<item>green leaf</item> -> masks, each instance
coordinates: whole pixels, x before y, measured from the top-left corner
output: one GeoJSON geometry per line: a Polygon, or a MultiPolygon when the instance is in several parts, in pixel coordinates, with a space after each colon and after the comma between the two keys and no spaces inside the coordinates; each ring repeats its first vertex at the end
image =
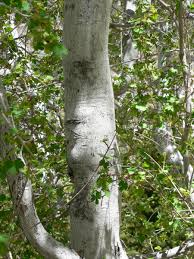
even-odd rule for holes
{"type": "Polygon", "coordinates": [[[174,108],[172,104],[171,106],[168,102],[164,107],[165,112],[166,111],[170,111],[173,112],[174,110],[174,108]]]}
{"type": "Polygon", "coordinates": [[[120,180],[119,185],[119,190],[122,191],[127,189],[128,187],[128,185],[126,181],[122,180],[120,180]]]}
{"type": "Polygon", "coordinates": [[[111,192],[106,190],[104,193],[105,193],[105,196],[109,198],[111,193],[109,193],[111,192]]]}
{"type": "Polygon", "coordinates": [[[47,75],[44,77],[44,81],[47,82],[51,81],[55,78],[54,77],[50,75],[47,75]]]}
{"type": "Polygon", "coordinates": [[[148,124],[144,123],[143,122],[142,128],[144,129],[148,128],[148,124]]]}
{"type": "Polygon", "coordinates": [[[15,166],[18,171],[24,167],[24,164],[21,159],[18,159],[14,161],[15,165],[15,166]]]}
{"type": "Polygon", "coordinates": [[[18,133],[18,129],[14,127],[10,128],[10,133],[14,135],[16,135],[18,133]]]}
{"type": "Polygon", "coordinates": [[[133,168],[127,168],[127,170],[128,174],[132,175],[135,174],[135,169],[133,168]]]}
{"type": "Polygon", "coordinates": [[[160,251],[163,249],[159,246],[157,246],[156,245],[155,250],[160,251]]]}
{"type": "Polygon", "coordinates": [[[4,194],[0,194],[0,202],[2,202],[6,200],[6,195],[4,194]]]}
{"type": "Polygon", "coordinates": [[[9,239],[8,236],[4,234],[0,234],[0,255],[4,255],[6,253],[9,239]]]}
{"type": "Polygon", "coordinates": [[[146,162],[144,162],[142,166],[145,168],[150,168],[150,165],[146,162]]]}
{"type": "Polygon", "coordinates": [[[146,173],[143,171],[139,171],[138,174],[138,175],[142,181],[143,180],[146,178],[146,173]]]}
{"type": "Polygon", "coordinates": [[[93,201],[97,204],[99,204],[99,200],[100,200],[102,196],[102,192],[97,190],[94,190],[91,196],[91,201],[93,201]]]}
{"type": "Polygon", "coordinates": [[[194,11],[194,3],[192,3],[189,7],[190,10],[193,11],[194,11]]]}
{"type": "Polygon", "coordinates": [[[177,99],[175,96],[171,96],[168,101],[170,102],[168,103],[174,103],[178,100],[177,99]]]}
{"type": "Polygon", "coordinates": [[[3,174],[9,174],[16,175],[19,171],[19,170],[23,168],[24,166],[23,162],[19,159],[17,159],[13,161],[9,160],[5,161],[2,168],[3,172],[3,174]]]}
{"type": "Polygon", "coordinates": [[[20,8],[24,11],[28,12],[30,9],[30,5],[27,1],[23,1],[22,4],[22,8],[20,8]]]}
{"type": "Polygon", "coordinates": [[[13,116],[16,118],[18,118],[22,115],[23,111],[24,110],[18,110],[16,107],[12,112],[13,116]]]}
{"type": "Polygon", "coordinates": [[[106,158],[104,158],[100,160],[99,165],[101,166],[106,170],[108,170],[109,166],[109,163],[106,158]]]}
{"type": "Polygon", "coordinates": [[[147,107],[142,105],[136,105],[135,107],[138,111],[142,111],[142,112],[147,110],[147,107]]]}
{"type": "Polygon", "coordinates": [[[56,57],[61,58],[66,55],[68,54],[68,50],[61,44],[58,44],[53,47],[53,52],[56,57]]]}

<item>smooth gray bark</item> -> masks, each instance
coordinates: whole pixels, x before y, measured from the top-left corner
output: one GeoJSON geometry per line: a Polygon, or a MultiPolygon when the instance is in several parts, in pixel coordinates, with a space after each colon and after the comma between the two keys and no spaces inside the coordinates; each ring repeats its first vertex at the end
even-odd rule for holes
{"type": "Polygon", "coordinates": [[[110,15],[112,0],[93,0],[89,1],[81,0],[73,0],[65,3],[64,24],[64,45],[68,48],[69,53],[64,60],[65,86],[65,104],[67,144],[68,163],[71,176],[75,186],[76,197],[71,204],[71,241],[73,249],[81,256],[87,259],[116,258],[127,258],[126,254],[123,250],[120,240],[119,233],[120,218],[119,211],[119,196],[117,180],[118,169],[114,164],[116,144],[115,129],[114,99],[110,73],[108,53],[108,39],[110,15]],[[110,186],[110,197],[103,197],[97,205],[91,201],[91,193],[96,180],[100,173],[97,170],[100,161],[106,152],[112,158],[108,174],[111,174],[114,181],[110,186]]]}

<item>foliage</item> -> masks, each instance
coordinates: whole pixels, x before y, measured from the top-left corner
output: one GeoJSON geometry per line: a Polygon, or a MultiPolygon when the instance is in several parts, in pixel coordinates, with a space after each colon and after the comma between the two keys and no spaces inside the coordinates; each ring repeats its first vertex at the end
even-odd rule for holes
{"type": "MultiPolygon", "coordinates": [[[[68,52],[61,43],[61,39],[62,31],[60,21],[62,6],[62,1],[53,2],[41,1],[3,1],[1,8],[1,40],[0,51],[2,54],[0,59],[2,76],[2,81],[6,89],[8,98],[10,105],[10,114],[14,120],[14,129],[10,132],[9,141],[16,143],[16,152],[20,158],[25,160],[26,164],[22,170],[33,182],[35,199],[38,213],[48,231],[54,234],[58,239],[66,243],[68,239],[68,232],[64,232],[69,229],[68,218],[63,208],[70,198],[72,190],[72,185],[67,174],[63,174],[66,170],[66,153],[64,144],[65,140],[63,119],[64,115],[63,108],[63,92],[62,88],[63,75],[61,62],[62,56],[68,52]],[[61,236],[61,228],[65,229],[61,236]]],[[[9,249],[23,258],[40,258],[27,242],[22,233],[13,211],[11,200],[6,185],[4,177],[6,171],[16,172],[21,163],[21,159],[14,161],[5,161],[1,164],[0,177],[1,184],[0,191],[1,201],[2,205],[0,209],[0,223],[1,221],[0,233],[6,233],[9,237],[9,249]]]]}
{"type": "MultiPolygon", "coordinates": [[[[184,93],[180,93],[183,85],[183,69],[179,59],[179,37],[177,29],[177,10],[176,1],[165,1],[169,6],[165,9],[158,0],[151,5],[147,1],[139,0],[135,16],[127,18],[129,29],[124,29],[123,35],[133,40],[139,52],[139,57],[132,67],[123,62],[121,49],[122,45],[120,34],[112,30],[110,36],[110,50],[111,66],[114,71],[113,83],[116,97],[117,130],[122,160],[122,166],[123,170],[122,177],[125,184],[122,189],[122,237],[129,254],[135,254],[139,251],[146,253],[153,251],[160,251],[178,245],[185,240],[193,238],[192,226],[193,222],[191,209],[192,205],[189,200],[189,192],[185,183],[185,178],[180,172],[180,168],[170,165],[165,154],[159,154],[154,137],[155,129],[167,124],[171,126],[176,140],[177,149],[181,150],[181,137],[183,133],[183,120],[185,112],[184,93]],[[116,48],[113,43],[117,44],[116,48]]],[[[113,18],[115,23],[121,23],[122,19],[117,14],[122,14],[122,9],[118,7],[117,12],[113,18]]],[[[186,152],[193,153],[192,137],[189,138],[186,152]]],[[[188,45],[192,37],[192,31],[188,36],[188,45]]],[[[188,32],[191,25],[187,20],[188,32]]]]}
{"type": "MultiPolygon", "coordinates": [[[[113,82],[115,94],[117,129],[117,135],[121,152],[120,165],[123,171],[119,179],[119,187],[122,194],[122,239],[128,250],[129,254],[140,252],[146,253],[155,250],[160,251],[168,247],[173,247],[188,239],[193,238],[191,208],[184,177],[179,170],[168,163],[166,156],[158,153],[153,137],[154,130],[167,123],[171,126],[176,140],[177,147],[182,151],[181,137],[183,133],[183,120],[185,113],[184,95],[179,94],[183,84],[183,72],[184,68],[180,63],[178,50],[179,46],[179,37],[177,29],[177,5],[178,1],[168,0],[169,8],[165,8],[157,1],[150,5],[147,0],[138,0],[135,16],[127,18],[121,5],[112,12],[112,22],[117,23],[127,22],[128,27],[123,30],[111,28],[109,38],[110,66],[114,73],[113,82]],[[132,38],[139,52],[139,57],[132,67],[128,67],[123,61],[123,36],[132,38]]],[[[68,52],[61,43],[62,31],[62,1],[20,1],[3,0],[0,7],[0,26],[1,30],[0,59],[2,81],[5,87],[10,105],[9,115],[14,119],[14,128],[10,131],[9,141],[16,145],[16,152],[21,159],[13,161],[1,161],[0,168],[0,199],[1,203],[0,212],[0,253],[4,254],[8,249],[12,251],[14,256],[18,255],[22,258],[41,258],[31,247],[21,232],[18,222],[13,211],[10,195],[5,180],[5,171],[15,173],[19,167],[31,179],[33,183],[36,206],[40,217],[47,230],[63,243],[67,243],[69,238],[69,228],[68,209],[66,205],[71,198],[73,187],[68,175],[67,170],[65,143],[63,101],[63,74],[61,60],[68,52]]],[[[91,198],[94,202],[98,203],[101,197],[109,195],[109,188],[113,179],[107,174],[112,158],[104,156],[100,163],[99,176],[91,198]]],[[[190,136],[186,146],[188,153],[193,154],[193,140],[190,136]]],[[[188,41],[192,41],[193,36],[191,31],[188,41]]],[[[188,8],[193,11],[193,4],[188,8]]]]}

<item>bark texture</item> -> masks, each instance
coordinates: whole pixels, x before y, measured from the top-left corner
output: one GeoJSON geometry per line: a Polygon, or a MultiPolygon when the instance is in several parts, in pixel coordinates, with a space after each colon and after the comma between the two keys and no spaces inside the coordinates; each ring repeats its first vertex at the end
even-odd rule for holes
{"type": "Polygon", "coordinates": [[[75,189],[76,197],[71,204],[71,241],[73,249],[82,257],[87,259],[118,258],[127,258],[125,253],[122,248],[119,236],[120,215],[119,214],[119,196],[118,187],[116,179],[118,170],[114,164],[115,149],[116,145],[115,130],[114,100],[109,66],[108,51],[108,39],[110,12],[112,0],[93,0],[89,1],[83,0],[72,0],[65,3],[64,24],[64,44],[70,52],[64,60],[65,86],[65,103],[67,144],[68,164],[72,179],[75,185],[75,189]],[[97,169],[100,161],[106,152],[112,159],[110,164],[109,172],[115,180],[110,187],[110,197],[105,197],[100,200],[98,206],[91,201],[91,192],[99,173],[97,169]]]}

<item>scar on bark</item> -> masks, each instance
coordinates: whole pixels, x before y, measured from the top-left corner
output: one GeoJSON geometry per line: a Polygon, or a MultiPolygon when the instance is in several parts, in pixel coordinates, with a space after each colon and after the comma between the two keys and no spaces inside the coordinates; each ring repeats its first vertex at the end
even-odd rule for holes
{"type": "Polygon", "coordinates": [[[69,4],[71,5],[66,4],[65,7],[65,11],[70,10],[74,10],[75,8],[75,4],[69,4]]]}
{"type": "Polygon", "coordinates": [[[71,180],[71,182],[74,182],[74,174],[72,168],[69,166],[68,165],[67,173],[71,180]]]}
{"type": "Polygon", "coordinates": [[[73,72],[81,78],[87,79],[91,79],[89,78],[90,72],[94,70],[94,62],[93,62],[89,60],[84,60],[84,59],[82,60],[74,61],[73,64],[73,72]]]}
{"type": "Polygon", "coordinates": [[[70,125],[76,125],[82,122],[81,120],[75,119],[70,119],[66,121],[65,124],[70,125]]]}
{"type": "Polygon", "coordinates": [[[115,246],[115,256],[120,256],[120,248],[118,244],[115,246]]]}

